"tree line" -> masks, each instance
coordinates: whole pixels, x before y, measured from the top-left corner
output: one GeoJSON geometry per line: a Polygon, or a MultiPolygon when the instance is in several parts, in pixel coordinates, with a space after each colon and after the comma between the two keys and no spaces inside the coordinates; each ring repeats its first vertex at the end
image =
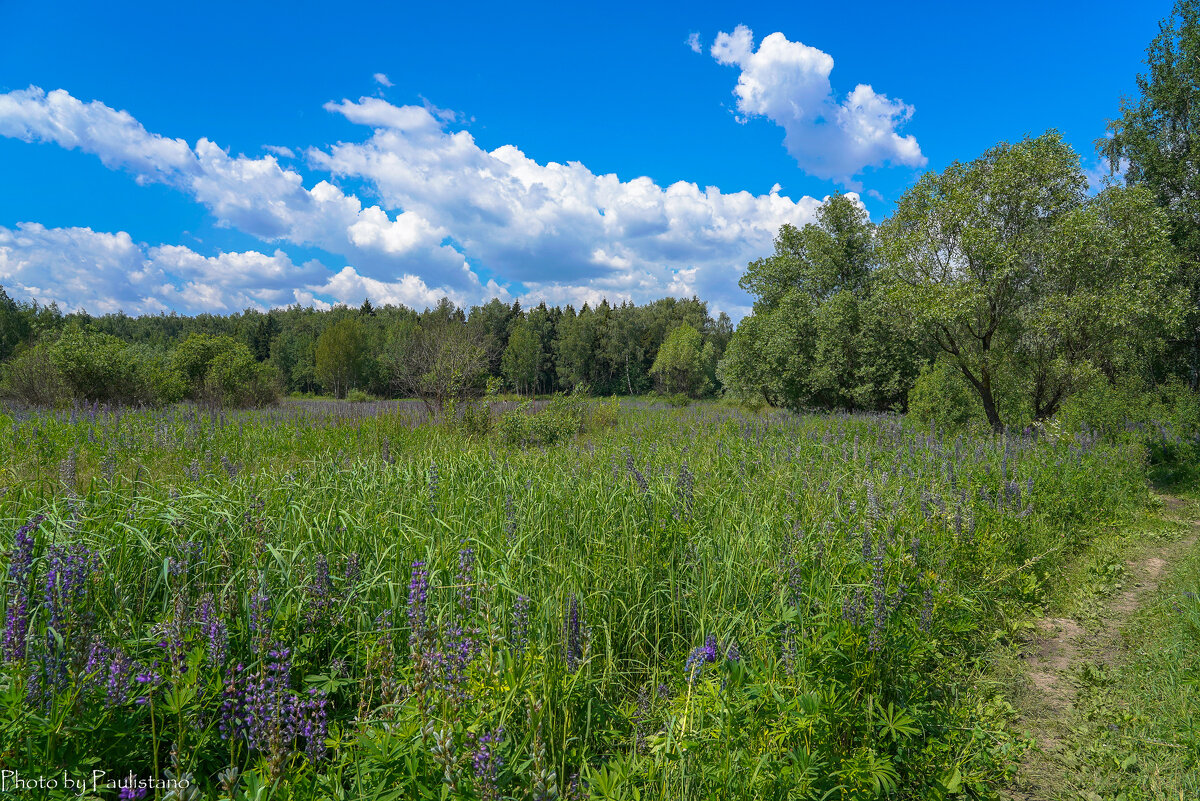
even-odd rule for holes
{"type": "Polygon", "coordinates": [[[398,305],[374,306],[368,299],[358,308],[339,306],[326,310],[295,306],[263,312],[250,309],[238,314],[182,316],[174,313],[131,317],[121,313],[93,316],[81,311],[63,315],[56,307],[15,301],[0,288],[0,360],[5,361],[3,388],[9,396],[35,404],[69,400],[157,403],[189,398],[229,405],[257,405],[287,393],[423,398],[436,406],[449,399],[480,394],[489,381],[524,395],[579,391],[602,395],[639,395],[655,390],[698,397],[721,392],[716,370],[734,329],[727,314],[711,315],[703,300],[666,298],[643,305],[627,303],[556,307],[542,304],[528,310],[496,299],[464,310],[447,299],[421,312],[398,305]],[[238,394],[237,384],[256,385],[256,391],[238,394]]]}

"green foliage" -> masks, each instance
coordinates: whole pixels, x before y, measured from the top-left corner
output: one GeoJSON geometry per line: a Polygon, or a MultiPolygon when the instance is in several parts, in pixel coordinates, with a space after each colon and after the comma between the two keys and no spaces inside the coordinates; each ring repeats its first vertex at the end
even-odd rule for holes
{"type": "Polygon", "coordinates": [[[226,408],[263,407],[277,402],[281,395],[281,382],[278,373],[270,364],[256,361],[248,348],[239,345],[234,348],[218,354],[210,363],[204,382],[203,398],[206,402],[226,408]]]}
{"type": "Polygon", "coordinates": [[[372,397],[364,391],[360,389],[351,389],[346,395],[346,400],[353,403],[360,403],[372,400],[372,397]]]}
{"type": "Polygon", "coordinates": [[[671,330],[664,341],[650,370],[650,374],[658,380],[662,391],[674,395],[683,395],[690,398],[703,394],[709,389],[707,377],[714,361],[714,351],[711,343],[704,343],[700,331],[685,323],[671,330]]]}
{"type": "Polygon", "coordinates": [[[1084,195],[1086,181],[1078,157],[1055,131],[1012,144],[1000,143],[969,164],[955,163],[939,174],[928,173],[904,195],[881,234],[889,264],[886,286],[893,309],[917,330],[926,334],[954,361],[977,392],[990,425],[1003,428],[999,397],[1015,389],[1025,394],[1034,420],[1045,420],[1100,370],[1109,375],[1138,367],[1180,323],[1183,296],[1172,280],[1177,264],[1164,217],[1143,190],[1109,189],[1092,199],[1084,195]]]}
{"type": "Polygon", "coordinates": [[[459,421],[463,432],[470,436],[485,436],[490,433],[492,426],[492,417],[490,405],[486,401],[478,400],[471,400],[464,403],[459,421]]]}
{"type": "Polygon", "coordinates": [[[973,423],[985,423],[986,419],[978,397],[955,364],[948,359],[940,359],[922,370],[908,396],[908,418],[921,425],[932,424],[954,430],[961,430],[973,423]]]}
{"type": "Polygon", "coordinates": [[[861,205],[847,196],[833,196],[819,208],[816,221],[799,229],[784,224],[776,238],[773,256],[750,263],[740,285],[756,297],[753,313],[741,322],[716,373],[729,394],[739,399],[767,403],[795,410],[812,407],[884,410],[901,403],[917,372],[918,350],[911,334],[896,324],[896,319],[876,291],[875,229],[861,205]]]}
{"type": "Polygon", "coordinates": [[[505,376],[519,393],[530,393],[537,381],[540,366],[544,357],[541,340],[534,331],[532,324],[526,321],[522,321],[513,328],[502,357],[502,368],[505,376]]]}
{"type": "Polygon", "coordinates": [[[362,322],[357,317],[345,317],[325,329],[317,339],[315,353],[315,367],[317,380],[329,389],[336,398],[343,398],[349,390],[357,386],[363,379],[367,354],[367,343],[362,322]]]}
{"type": "Polygon", "coordinates": [[[498,422],[497,429],[501,442],[510,447],[544,447],[563,443],[572,439],[582,430],[585,417],[585,403],[581,397],[558,394],[539,411],[534,411],[532,402],[526,401],[517,408],[505,413],[498,422]]]}
{"type": "Polygon", "coordinates": [[[212,363],[220,355],[232,352],[238,349],[239,343],[231,337],[196,333],[189,336],[178,345],[172,353],[172,363],[189,388],[189,397],[198,398],[202,395],[212,363]]]}
{"type": "Polygon", "coordinates": [[[60,403],[69,397],[70,391],[61,375],[49,359],[50,342],[44,342],[23,351],[2,366],[2,380],[0,390],[5,397],[36,406],[52,406],[60,403]]]}

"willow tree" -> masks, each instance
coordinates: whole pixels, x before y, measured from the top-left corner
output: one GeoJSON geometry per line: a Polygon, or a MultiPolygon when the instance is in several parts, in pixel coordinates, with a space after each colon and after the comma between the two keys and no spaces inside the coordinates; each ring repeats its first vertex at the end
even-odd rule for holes
{"type": "Polygon", "coordinates": [[[1169,238],[1169,223],[1147,190],[1112,188],[1090,199],[1078,156],[1053,130],[1038,137],[997,145],[970,163],[954,163],[940,173],[928,173],[902,197],[892,218],[882,226],[882,247],[888,263],[887,281],[892,308],[945,352],[978,394],[989,423],[998,432],[1004,425],[997,403],[1000,388],[1025,396],[1033,419],[1050,418],[1065,399],[1094,377],[1133,367],[1180,322],[1184,297],[1173,280],[1178,263],[1169,238]]]}

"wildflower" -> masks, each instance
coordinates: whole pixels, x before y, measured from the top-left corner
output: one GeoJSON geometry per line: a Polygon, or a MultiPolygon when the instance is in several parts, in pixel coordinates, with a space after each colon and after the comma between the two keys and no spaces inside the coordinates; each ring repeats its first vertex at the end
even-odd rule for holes
{"type": "Polygon", "coordinates": [[[501,797],[497,784],[498,774],[503,765],[503,758],[497,753],[497,749],[503,741],[503,728],[499,728],[493,732],[486,732],[478,737],[472,762],[474,774],[476,791],[482,801],[496,801],[501,797]]]}
{"type": "Polygon", "coordinates": [[[522,655],[528,647],[529,631],[529,608],[530,602],[529,598],[523,595],[519,595],[514,603],[511,642],[514,651],[522,655]]]}
{"type": "Polygon", "coordinates": [[[29,583],[32,572],[34,544],[33,533],[45,517],[38,515],[18,529],[10,555],[8,572],[9,590],[3,652],[4,660],[10,662],[24,660],[26,653],[30,619],[29,600],[29,583]]]}
{"type": "Polygon", "coordinates": [[[304,613],[309,632],[315,631],[328,622],[333,601],[332,594],[333,589],[328,560],[324,554],[319,554],[316,559],[312,574],[305,588],[308,603],[304,613]]]}
{"type": "Polygon", "coordinates": [[[928,632],[931,627],[934,597],[932,588],[927,587],[924,592],[922,609],[920,615],[919,629],[923,632],[928,632]]]}
{"type": "Polygon", "coordinates": [[[250,597],[249,626],[252,645],[255,652],[265,651],[271,639],[271,600],[265,590],[264,586],[250,597]]]}
{"type": "Polygon", "coordinates": [[[581,613],[579,600],[576,595],[572,594],[569,600],[563,623],[563,649],[568,671],[574,673],[578,668],[584,654],[584,637],[580,617],[581,613]]]}
{"type": "Polygon", "coordinates": [[[226,624],[217,612],[212,594],[208,593],[202,598],[196,613],[196,622],[206,643],[206,652],[210,666],[219,666],[223,664],[227,656],[228,634],[226,624]]]}
{"type": "Polygon", "coordinates": [[[420,644],[429,639],[430,635],[427,622],[428,574],[425,568],[425,563],[419,560],[412,563],[408,600],[408,620],[410,628],[410,644],[414,651],[418,650],[420,644]]]}
{"type": "Polygon", "coordinates": [[[862,624],[865,620],[865,591],[860,587],[856,587],[853,591],[851,595],[843,600],[843,618],[856,627],[862,624]]]}
{"type": "Polygon", "coordinates": [[[881,543],[875,553],[872,578],[873,621],[873,625],[869,635],[869,649],[873,652],[881,651],[883,631],[885,627],[888,613],[884,567],[884,549],[881,543]]]}
{"type": "Polygon", "coordinates": [[[706,639],[705,644],[694,649],[689,656],[685,664],[684,673],[689,684],[693,684],[698,677],[704,665],[715,662],[718,654],[717,642],[715,636],[710,634],[706,639]]]}

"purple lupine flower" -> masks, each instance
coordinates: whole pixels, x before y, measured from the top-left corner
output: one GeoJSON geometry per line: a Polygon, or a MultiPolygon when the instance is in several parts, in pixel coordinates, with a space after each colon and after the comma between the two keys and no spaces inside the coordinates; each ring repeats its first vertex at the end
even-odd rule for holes
{"type": "Polygon", "coordinates": [[[142,786],[143,782],[137,779],[136,775],[131,774],[129,778],[121,782],[121,788],[118,797],[119,801],[134,801],[138,799],[146,798],[148,791],[148,787],[142,786]]]}
{"type": "Polygon", "coordinates": [[[348,556],[343,576],[345,589],[347,595],[353,593],[362,577],[362,572],[361,555],[357,552],[353,552],[348,556]]]}
{"type": "Polygon", "coordinates": [[[569,600],[563,623],[563,649],[568,671],[574,673],[578,668],[584,654],[585,640],[581,622],[581,605],[576,595],[572,594],[569,600]]]}
{"type": "Polygon", "coordinates": [[[519,594],[514,604],[511,640],[511,647],[519,654],[523,654],[528,647],[529,635],[529,610],[530,602],[529,598],[519,594]]]}
{"type": "Polygon", "coordinates": [[[328,711],[329,703],[326,693],[316,688],[309,688],[307,697],[300,703],[300,720],[297,734],[305,738],[305,753],[311,762],[318,762],[325,757],[325,740],[328,735],[328,711]]]}
{"type": "Polygon", "coordinates": [[[862,587],[857,587],[853,590],[852,594],[843,600],[843,618],[848,621],[851,625],[856,627],[862,625],[866,618],[865,605],[865,592],[862,587]]]}
{"type": "Polygon", "coordinates": [[[218,667],[223,665],[227,656],[228,644],[228,630],[215,605],[213,595],[209,592],[201,600],[196,613],[196,622],[206,643],[206,654],[210,665],[218,667]]]}
{"type": "Polygon", "coordinates": [[[191,540],[177,544],[176,555],[169,558],[169,573],[173,576],[185,575],[190,572],[192,568],[203,560],[203,543],[191,540]]]}
{"type": "Polygon", "coordinates": [[[163,681],[158,669],[158,662],[154,661],[150,666],[137,669],[135,680],[139,695],[134,702],[141,706],[149,703],[150,697],[163,681]]]}
{"type": "Polygon", "coordinates": [[[928,632],[931,628],[934,599],[933,591],[931,587],[926,587],[924,593],[922,609],[920,615],[919,629],[923,632],[928,632]]]}
{"type": "Polygon", "coordinates": [[[246,698],[247,740],[250,746],[259,752],[275,757],[281,757],[294,730],[294,701],[290,693],[291,649],[276,647],[269,651],[266,659],[257,672],[251,675],[247,683],[246,698]]]}
{"type": "Polygon", "coordinates": [[[79,543],[66,546],[52,546],[47,550],[48,564],[44,588],[44,607],[47,613],[46,650],[44,664],[46,683],[45,690],[50,694],[66,685],[68,679],[70,635],[86,633],[85,625],[91,614],[84,602],[89,578],[98,563],[96,554],[79,543]]]}
{"type": "Polygon", "coordinates": [[[310,632],[315,631],[328,622],[333,601],[332,597],[333,589],[328,560],[325,555],[321,554],[316,558],[312,576],[306,586],[307,603],[305,613],[306,623],[310,632]]]}
{"type": "Polygon", "coordinates": [[[881,542],[874,555],[873,573],[872,577],[873,623],[869,636],[869,651],[878,652],[882,647],[882,638],[888,615],[884,566],[884,548],[881,542]]]}
{"type": "Polygon", "coordinates": [[[497,751],[503,740],[503,728],[499,728],[492,732],[485,732],[478,737],[472,761],[476,791],[481,801],[498,801],[500,794],[498,783],[499,772],[503,766],[503,758],[497,751]]]}
{"type": "Polygon", "coordinates": [[[222,690],[222,701],[218,721],[218,730],[222,739],[229,740],[246,736],[246,683],[245,666],[239,663],[234,667],[226,670],[222,690]]]}
{"type": "Polygon", "coordinates": [[[431,638],[431,632],[427,621],[428,611],[427,607],[428,599],[428,574],[424,562],[419,560],[412,562],[407,611],[410,630],[410,645],[414,652],[420,650],[422,645],[428,645],[431,638]]]}
{"type": "Polygon", "coordinates": [[[473,594],[475,559],[475,552],[472,547],[464,545],[459,553],[459,568],[456,577],[456,583],[458,587],[458,603],[460,613],[464,618],[469,615],[473,607],[473,594]]]}
{"type": "Polygon", "coordinates": [[[113,707],[124,703],[127,696],[134,669],[133,661],[120,649],[109,646],[101,639],[95,639],[92,644],[83,670],[84,688],[94,694],[103,696],[106,706],[113,707]]]}
{"type": "Polygon", "coordinates": [[[710,634],[705,640],[705,644],[694,649],[689,656],[685,664],[684,673],[686,679],[690,685],[699,677],[704,665],[716,662],[718,654],[718,649],[716,637],[710,634]]]}
{"type": "Polygon", "coordinates": [[[252,647],[255,653],[260,653],[267,650],[268,644],[272,640],[271,623],[271,599],[267,594],[264,586],[251,596],[249,604],[249,628],[252,647]]]}
{"type": "Polygon", "coordinates": [[[26,654],[30,619],[29,600],[30,579],[32,572],[35,541],[33,534],[44,518],[39,514],[18,529],[10,555],[8,572],[9,584],[3,655],[5,661],[10,662],[23,660],[26,654]]]}

